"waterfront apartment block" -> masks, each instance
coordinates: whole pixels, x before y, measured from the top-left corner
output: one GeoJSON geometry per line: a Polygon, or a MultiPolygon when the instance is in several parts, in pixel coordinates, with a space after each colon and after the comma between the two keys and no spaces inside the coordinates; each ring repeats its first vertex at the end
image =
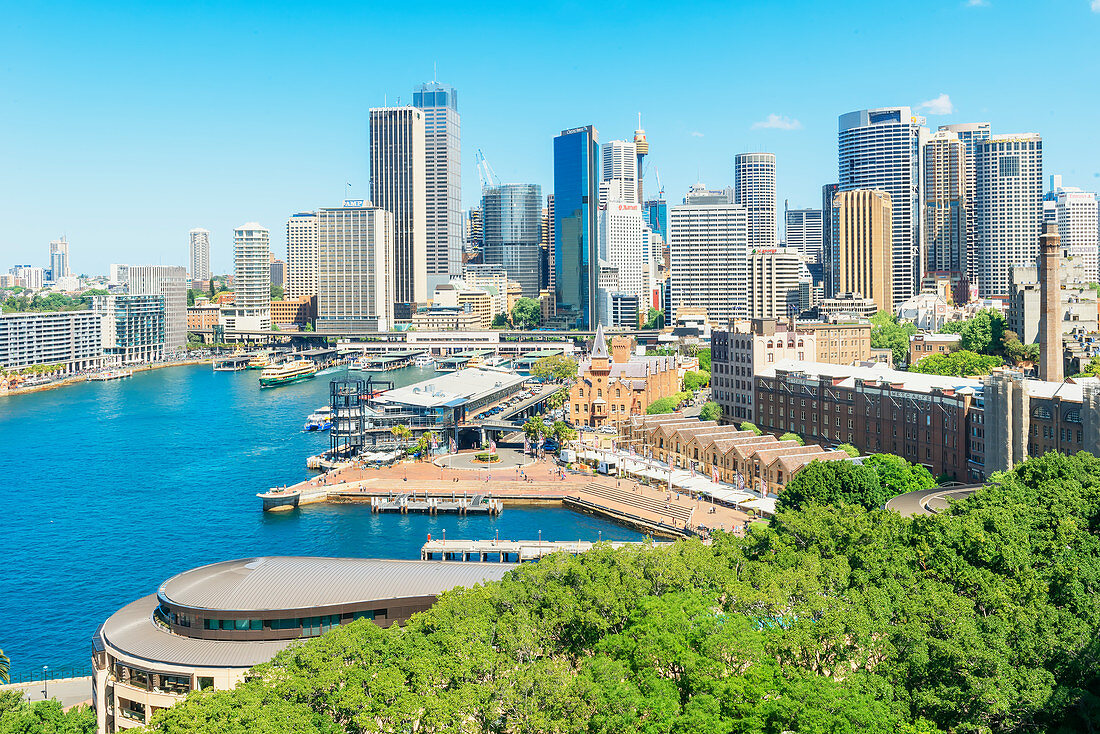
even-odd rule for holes
{"type": "Polygon", "coordinates": [[[210,263],[210,252],[209,231],[201,228],[196,228],[189,231],[189,243],[190,277],[191,282],[198,281],[207,281],[211,278],[210,263]]]}
{"type": "Polygon", "coordinates": [[[66,312],[0,313],[0,365],[9,370],[16,370],[35,365],[58,365],[66,374],[101,368],[103,362],[103,319],[96,311],[72,311],[66,312]]]}
{"type": "Polygon", "coordinates": [[[808,442],[826,445],[849,443],[862,453],[891,453],[926,467],[934,475],[945,475],[961,482],[969,478],[967,435],[971,413],[976,410],[975,397],[983,389],[981,380],[896,371],[879,364],[869,367],[853,367],[785,360],[759,372],[755,377],[757,426],[773,433],[794,432],[808,442]]]}
{"type": "Polygon", "coordinates": [[[187,292],[189,284],[185,268],[178,266],[170,266],[130,265],[128,269],[128,292],[132,295],[157,295],[163,297],[164,321],[165,332],[163,348],[164,352],[174,352],[185,347],[187,340],[187,292]]]}
{"type": "Polygon", "coordinates": [[[228,690],[238,685],[252,666],[265,662],[294,641],[315,636],[362,618],[382,627],[403,623],[413,614],[431,607],[440,593],[453,588],[499,580],[516,565],[504,564],[274,556],[221,562],[186,571],[165,581],[156,593],[142,597],[111,615],[94,634],[92,699],[96,714],[98,734],[111,734],[148,724],[156,711],[171,707],[193,690],[228,690]]]}
{"type": "Polygon", "coordinates": [[[163,359],[166,351],[166,340],[169,329],[164,296],[155,294],[98,296],[94,298],[94,309],[102,318],[103,349],[106,359],[117,364],[129,365],[154,362],[163,359]]]}
{"type": "Polygon", "coordinates": [[[234,229],[234,261],[235,271],[233,305],[222,309],[222,323],[228,332],[241,331],[266,330],[270,328],[270,241],[269,230],[252,221],[234,229]]]}

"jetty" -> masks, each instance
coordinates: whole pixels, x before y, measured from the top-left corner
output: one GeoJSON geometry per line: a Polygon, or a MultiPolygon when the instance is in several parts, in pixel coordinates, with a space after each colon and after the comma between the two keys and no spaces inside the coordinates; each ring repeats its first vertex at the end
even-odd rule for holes
{"type": "MultiPolygon", "coordinates": [[[[597,543],[586,541],[500,540],[429,540],[421,548],[421,560],[512,563],[535,561],[547,555],[560,552],[576,555],[591,550],[597,543]]],[[[613,548],[618,548],[630,545],[642,545],[642,542],[607,542],[603,544],[613,548]]]]}
{"type": "Polygon", "coordinates": [[[410,492],[385,496],[370,496],[371,511],[375,513],[427,514],[431,515],[442,514],[456,514],[460,515],[475,514],[498,516],[503,512],[503,501],[480,493],[468,498],[464,496],[459,497],[452,494],[451,498],[426,496],[419,498],[410,492]]]}

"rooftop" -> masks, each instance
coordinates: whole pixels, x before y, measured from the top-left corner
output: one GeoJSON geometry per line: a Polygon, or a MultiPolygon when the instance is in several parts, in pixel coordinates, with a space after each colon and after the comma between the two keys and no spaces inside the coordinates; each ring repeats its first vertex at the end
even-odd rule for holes
{"type": "Polygon", "coordinates": [[[503,388],[513,387],[523,383],[527,378],[512,373],[478,368],[466,368],[455,372],[439,375],[415,384],[387,391],[375,400],[380,403],[393,403],[427,408],[451,405],[456,406],[503,388]]]}
{"type": "Polygon", "coordinates": [[[785,359],[758,372],[756,377],[775,377],[777,371],[794,372],[801,372],[805,374],[842,380],[841,387],[855,387],[854,379],[858,378],[867,381],[873,380],[888,383],[899,383],[904,385],[906,389],[921,392],[930,392],[934,389],[952,389],[957,391],[967,388],[980,391],[984,385],[980,379],[971,378],[933,375],[894,370],[883,363],[876,363],[870,367],[840,365],[785,359]]]}

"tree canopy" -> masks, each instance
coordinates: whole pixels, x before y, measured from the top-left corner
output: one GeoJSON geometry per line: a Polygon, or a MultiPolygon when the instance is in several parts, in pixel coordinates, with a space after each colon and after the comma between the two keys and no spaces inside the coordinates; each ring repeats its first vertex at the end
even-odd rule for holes
{"type": "Polygon", "coordinates": [[[87,706],[76,706],[65,712],[57,699],[31,703],[24,699],[22,690],[0,690],[0,734],[93,734],[96,730],[96,718],[94,710],[87,706]]]}
{"type": "MultiPolygon", "coordinates": [[[[1100,509],[1100,459],[1049,454],[1023,463],[939,515],[910,518],[837,500],[832,506],[809,500],[796,512],[781,506],[772,524],[753,526],[743,540],[719,531],[709,546],[696,540],[613,549],[603,544],[581,555],[556,554],[517,568],[499,582],[444,593],[431,609],[385,630],[363,619],[284,650],[231,692],[194,692],[177,706],[155,713],[152,729],[161,734],[276,732],[454,732],[590,734],[618,733],[831,734],[878,732],[897,734],[1060,734],[1095,731],[1100,724],[1100,509]]],[[[872,467],[831,461],[851,468],[850,486],[878,481],[872,467]]]]}
{"type": "Polygon", "coordinates": [[[664,328],[664,314],[662,310],[650,308],[648,311],[646,320],[643,326],[644,329],[660,329],[664,328]]]}
{"type": "Polygon", "coordinates": [[[511,311],[511,319],[515,328],[520,329],[533,329],[537,327],[541,324],[542,316],[540,302],[532,298],[522,297],[516,301],[511,311]]]}
{"type": "Polygon", "coordinates": [[[543,381],[559,381],[572,379],[577,376],[578,365],[575,359],[563,355],[552,355],[538,360],[532,365],[531,375],[543,381]]]}
{"type": "Polygon", "coordinates": [[[848,443],[842,443],[837,446],[835,450],[843,451],[853,458],[857,458],[860,454],[859,450],[855,448],[852,444],[848,443]]]}
{"type": "Polygon", "coordinates": [[[652,415],[672,413],[678,408],[681,403],[692,398],[691,392],[679,392],[671,396],[668,396],[652,401],[646,410],[646,414],[652,415]]]}
{"type": "Polygon", "coordinates": [[[717,421],[721,416],[721,407],[717,402],[709,401],[700,409],[699,419],[703,421],[717,421]]]}
{"type": "Polygon", "coordinates": [[[712,371],[711,367],[712,361],[712,351],[710,347],[699,350],[696,355],[698,360],[700,370],[710,373],[712,371]]]}
{"type": "Polygon", "coordinates": [[[999,353],[1003,350],[1003,343],[1007,329],[1007,322],[1001,313],[990,307],[979,311],[970,319],[948,322],[940,329],[940,333],[960,334],[961,338],[960,349],[988,355],[999,353]]]}
{"type": "Polygon", "coordinates": [[[763,430],[758,427],[753,423],[748,421],[743,421],[739,426],[740,431],[751,431],[759,436],[763,434],[763,430]]]}
{"type": "Polygon", "coordinates": [[[843,504],[856,505],[869,509],[880,507],[895,494],[884,487],[875,469],[870,466],[857,464],[850,461],[825,461],[815,460],[799,470],[787,484],[776,505],[784,509],[797,510],[812,504],[838,505],[843,504]]]}
{"type": "Polygon", "coordinates": [[[909,367],[910,371],[919,373],[949,376],[960,376],[965,377],[990,374],[994,368],[1002,365],[1003,361],[999,356],[986,355],[967,350],[962,350],[945,354],[932,354],[924,357],[909,367]]]}
{"type": "Polygon", "coordinates": [[[779,437],[778,441],[786,441],[790,440],[795,441],[801,445],[805,445],[805,441],[802,437],[795,433],[791,432],[786,432],[779,437]]]}
{"type": "Polygon", "coordinates": [[[876,348],[889,348],[892,353],[894,364],[899,365],[905,363],[909,349],[909,337],[917,333],[917,327],[910,322],[900,323],[894,314],[884,311],[880,311],[871,318],[872,327],[871,332],[871,347],[876,348]]]}
{"type": "Polygon", "coordinates": [[[705,371],[689,371],[684,373],[683,384],[685,391],[692,392],[704,388],[710,384],[710,373],[705,371]]]}

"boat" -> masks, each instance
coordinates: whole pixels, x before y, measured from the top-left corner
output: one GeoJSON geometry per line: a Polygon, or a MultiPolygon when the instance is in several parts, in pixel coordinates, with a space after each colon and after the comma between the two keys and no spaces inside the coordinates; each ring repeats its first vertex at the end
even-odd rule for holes
{"type": "Polygon", "coordinates": [[[113,370],[104,372],[100,372],[89,375],[88,379],[94,381],[106,381],[130,377],[134,374],[132,369],[121,369],[119,370],[113,370]]]}
{"type": "Polygon", "coordinates": [[[322,406],[307,417],[307,421],[304,425],[303,429],[308,432],[317,431],[323,431],[331,428],[332,414],[332,410],[330,406],[322,406]]]}
{"type": "Polygon", "coordinates": [[[414,365],[419,367],[423,367],[430,366],[434,365],[434,358],[430,355],[421,355],[416,357],[414,361],[414,365]]]}
{"type": "Polygon", "coordinates": [[[260,353],[251,357],[246,365],[246,369],[263,369],[270,366],[270,356],[266,353],[260,353]]]}
{"type": "Polygon", "coordinates": [[[308,379],[312,379],[316,376],[317,368],[311,360],[292,360],[281,364],[267,367],[261,373],[259,380],[261,388],[275,387],[293,383],[308,379]]]}

